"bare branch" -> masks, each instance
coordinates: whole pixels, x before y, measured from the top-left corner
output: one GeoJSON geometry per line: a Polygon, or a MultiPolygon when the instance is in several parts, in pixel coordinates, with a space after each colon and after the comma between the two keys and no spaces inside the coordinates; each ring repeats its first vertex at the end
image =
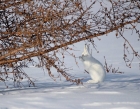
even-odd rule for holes
{"type": "MultiPolygon", "coordinates": [[[[129,1],[127,0],[119,1],[107,0],[107,6],[104,0],[104,2],[97,0],[90,1],[86,0],[21,0],[17,1],[11,0],[5,0],[0,2],[0,58],[0,81],[3,81],[5,84],[5,80],[12,79],[16,86],[22,86],[22,79],[27,78],[30,85],[34,86],[34,82],[22,69],[23,67],[27,67],[31,64],[38,67],[46,67],[47,70],[50,77],[54,80],[58,78],[63,77],[70,82],[74,82],[78,84],[82,84],[81,79],[75,79],[74,77],[67,73],[67,69],[65,65],[64,60],[66,58],[65,53],[73,49],[68,46],[78,42],[86,40],[92,43],[93,46],[96,50],[96,47],[93,39],[96,37],[100,40],[99,36],[107,35],[112,32],[116,31],[116,38],[120,37],[124,39],[124,60],[129,68],[135,56],[140,61],[140,54],[135,50],[131,44],[124,35],[125,30],[129,30],[138,35],[138,41],[140,38],[140,32],[138,27],[140,19],[140,1],[129,1]],[[51,67],[55,68],[58,72],[58,76],[53,75],[51,71],[51,67]],[[93,11],[93,7],[97,5],[100,7],[97,11],[93,11]],[[132,52],[132,60],[125,55],[132,52]],[[37,57],[38,62],[34,61],[33,57],[37,57]],[[90,4],[85,5],[86,2],[90,2],[90,4]],[[12,78],[10,78],[9,74],[12,74],[12,78]]],[[[114,72],[119,72],[118,69],[112,69],[112,65],[106,70],[114,72]]],[[[75,54],[69,54],[74,58],[76,63],[77,63],[75,54]]],[[[107,66],[107,63],[104,64],[107,66]]]]}

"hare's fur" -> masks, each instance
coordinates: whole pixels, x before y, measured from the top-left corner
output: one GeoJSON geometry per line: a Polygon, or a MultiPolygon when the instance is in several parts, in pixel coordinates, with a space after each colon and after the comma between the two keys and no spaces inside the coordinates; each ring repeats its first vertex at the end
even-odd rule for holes
{"type": "Polygon", "coordinates": [[[91,83],[99,83],[103,81],[105,77],[106,72],[105,71],[104,67],[103,66],[98,60],[93,57],[92,56],[90,52],[89,51],[89,46],[87,45],[85,45],[84,50],[81,57],[80,58],[84,65],[85,69],[90,75],[91,77],[93,79],[86,82],[91,83]]]}

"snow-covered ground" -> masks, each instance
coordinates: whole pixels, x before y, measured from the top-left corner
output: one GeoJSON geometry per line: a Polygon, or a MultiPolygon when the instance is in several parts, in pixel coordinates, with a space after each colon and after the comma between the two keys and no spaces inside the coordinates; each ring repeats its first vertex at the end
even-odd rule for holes
{"type": "MultiPolygon", "coordinates": [[[[107,74],[107,76],[105,82],[99,85],[100,84],[93,84],[85,83],[82,85],[73,85],[70,83],[62,81],[56,82],[50,80],[40,81],[36,82],[36,87],[32,88],[27,88],[18,89],[14,88],[8,89],[1,89],[0,94],[0,109],[139,109],[140,105],[140,74],[135,75],[127,74],[107,74]]],[[[88,75],[84,75],[84,81],[86,81],[90,79],[88,75]]]]}
{"type": "MultiPolygon", "coordinates": [[[[98,49],[100,53],[96,53],[94,49],[92,55],[104,64],[104,56],[106,56],[108,63],[112,63],[115,68],[120,67],[121,72],[122,71],[126,73],[122,74],[113,74],[109,73],[107,74],[104,82],[100,84],[96,84],[86,83],[86,81],[90,80],[90,76],[84,72],[82,62],[78,59],[79,67],[75,66],[75,61],[71,57],[67,56],[66,61],[66,65],[73,68],[71,74],[75,76],[83,79],[83,85],[77,85],[64,81],[66,80],[61,80],[54,81],[45,73],[40,69],[32,67],[25,69],[31,77],[35,78],[36,87],[27,87],[26,83],[24,88],[14,88],[12,83],[9,82],[9,89],[5,88],[4,84],[0,82],[0,109],[140,109],[140,71],[138,66],[139,61],[135,59],[132,65],[132,69],[126,68],[123,59],[123,42],[121,39],[117,39],[111,36],[104,36],[101,41],[95,41],[98,49]]],[[[80,50],[75,52],[77,57],[81,55],[84,45],[84,41],[75,45],[75,49],[80,50]]],[[[131,41],[136,50],[140,52],[140,42],[135,41],[132,37],[131,41]]]]}

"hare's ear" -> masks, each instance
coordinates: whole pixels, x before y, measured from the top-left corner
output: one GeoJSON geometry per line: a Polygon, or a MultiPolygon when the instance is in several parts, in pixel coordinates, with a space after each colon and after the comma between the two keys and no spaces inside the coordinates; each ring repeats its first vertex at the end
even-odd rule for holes
{"type": "Polygon", "coordinates": [[[89,45],[85,44],[83,53],[81,54],[84,55],[90,55],[89,50],[89,45]]]}
{"type": "Polygon", "coordinates": [[[88,55],[91,55],[90,50],[90,49],[89,45],[86,45],[86,51],[88,55]]]}
{"type": "Polygon", "coordinates": [[[89,55],[93,56],[92,55],[92,49],[90,49],[90,45],[88,45],[88,51],[89,55]]]}
{"type": "Polygon", "coordinates": [[[85,43],[84,49],[82,55],[86,55],[86,45],[85,43]]]}
{"type": "Polygon", "coordinates": [[[84,53],[88,52],[87,51],[87,44],[85,44],[84,49],[84,53]]]}
{"type": "Polygon", "coordinates": [[[89,45],[87,45],[87,51],[89,55],[91,54],[90,51],[89,45]]]}

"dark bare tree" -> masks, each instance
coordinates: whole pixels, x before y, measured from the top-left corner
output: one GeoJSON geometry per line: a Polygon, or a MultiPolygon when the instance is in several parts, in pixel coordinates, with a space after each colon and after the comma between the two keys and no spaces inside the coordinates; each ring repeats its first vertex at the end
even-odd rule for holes
{"type": "MultiPolygon", "coordinates": [[[[23,71],[22,67],[28,67],[29,63],[39,67],[46,67],[48,73],[51,78],[55,79],[55,77],[52,73],[50,69],[52,67],[56,69],[59,75],[58,77],[62,76],[66,78],[67,81],[73,82],[78,84],[82,83],[80,79],[76,79],[72,78],[70,74],[68,74],[63,59],[62,61],[58,55],[60,53],[64,59],[65,57],[64,53],[74,49],[67,46],[85,40],[87,40],[94,45],[94,37],[102,36],[111,32],[116,32],[116,38],[120,37],[124,39],[124,60],[129,68],[135,56],[140,60],[140,55],[133,47],[124,35],[124,32],[127,30],[137,33],[138,37],[136,36],[140,41],[140,30],[137,26],[139,25],[140,21],[140,0],[110,0],[106,1],[96,0],[0,0],[0,81],[2,81],[5,83],[6,80],[12,79],[16,85],[20,86],[23,79],[27,77],[29,84],[34,86],[34,83],[28,75],[23,71]],[[133,54],[133,58],[128,60],[127,54],[130,50],[130,48],[133,54]],[[38,57],[38,63],[35,62],[33,57],[38,57]],[[98,4],[99,8],[95,10],[95,8],[98,4]]],[[[75,58],[75,54],[69,54],[72,56],[75,58]]],[[[106,65],[106,70],[107,68],[107,62],[106,65]]]]}

